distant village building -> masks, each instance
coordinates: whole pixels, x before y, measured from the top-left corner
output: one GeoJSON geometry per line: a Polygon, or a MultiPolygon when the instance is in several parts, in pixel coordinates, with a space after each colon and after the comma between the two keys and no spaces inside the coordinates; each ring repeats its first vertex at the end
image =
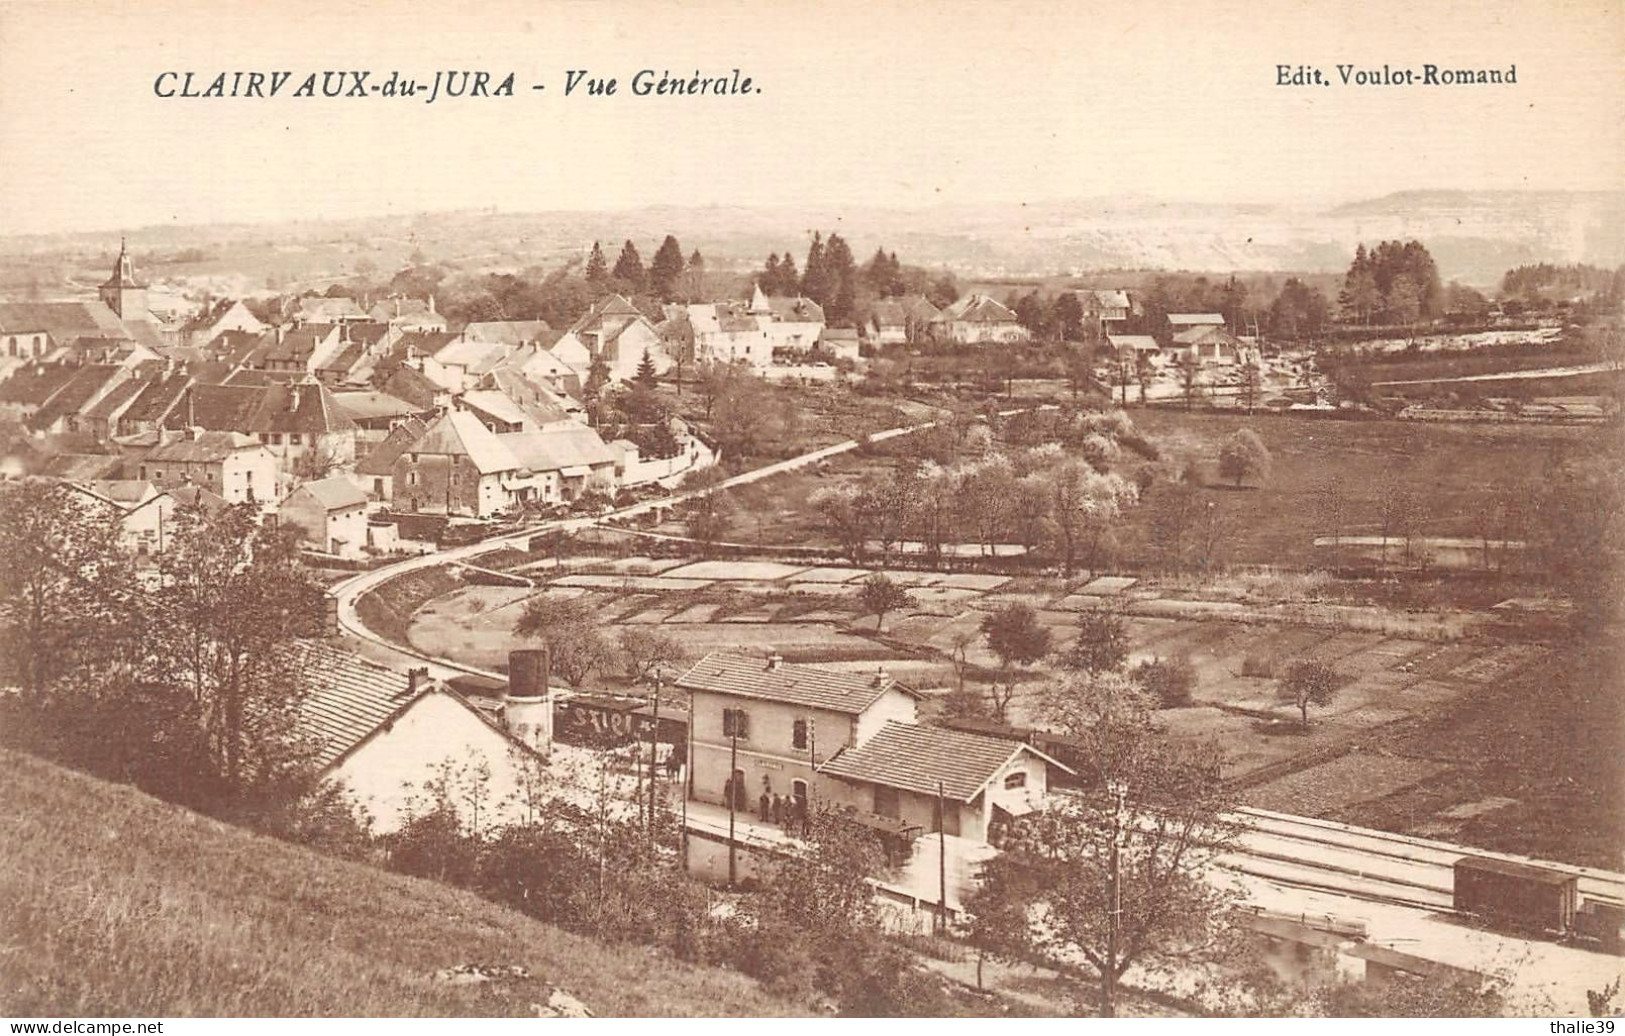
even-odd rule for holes
{"type": "Polygon", "coordinates": [[[168,489],[195,484],[221,497],[231,504],[249,503],[266,510],[276,504],[276,459],[268,449],[251,437],[236,432],[190,429],[178,438],[159,443],[143,455],[137,467],[138,478],[168,489]]]}
{"type": "Polygon", "coordinates": [[[866,330],[871,341],[878,345],[894,345],[913,344],[927,337],[931,325],[941,311],[923,296],[913,295],[879,300],[873,307],[866,330]]]}
{"type": "Polygon", "coordinates": [[[229,331],[250,334],[262,334],[266,329],[266,325],[254,316],[240,300],[230,299],[219,299],[208,303],[179,327],[177,333],[177,344],[186,347],[203,346],[229,331]]]}
{"type": "Polygon", "coordinates": [[[549,351],[586,379],[595,360],[602,360],[611,380],[628,381],[634,377],[645,353],[649,354],[659,372],[667,367],[667,359],[662,350],[660,337],[650,319],[624,296],[612,294],[598,301],[555,342],[549,351]]]}
{"type": "Polygon", "coordinates": [[[1233,365],[1241,362],[1245,349],[1241,342],[1221,325],[1205,324],[1191,324],[1176,331],[1168,351],[1175,359],[1186,357],[1204,365],[1227,364],[1233,365]]]}
{"type": "Polygon", "coordinates": [[[825,315],[817,303],[803,297],[768,297],[757,284],[748,302],[733,301],[687,305],[685,312],[687,325],[671,324],[666,333],[669,338],[692,336],[694,360],[702,362],[741,363],[757,368],[770,366],[776,357],[804,355],[816,346],[824,329],[825,315]]]}
{"type": "Polygon", "coordinates": [[[1086,289],[1075,292],[1086,320],[1093,322],[1099,334],[1109,335],[1120,332],[1133,313],[1133,306],[1128,292],[1120,289],[1086,289]]]}
{"type": "Polygon", "coordinates": [[[146,480],[99,480],[67,483],[69,487],[78,492],[86,506],[99,515],[112,517],[119,522],[119,546],[130,555],[144,557],[163,553],[168,547],[173,530],[176,499],[146,480]]]}
{"type": "Polygon", "coordinates": [[[361,557],[367,544],[367,494],[355,486],[351,478],[340,475],[305,483],[294,490],[280,505],[278,519],[282,526],[297,530],[302,541],[324,552],[350,558],[361,557]]]}
{"type": "Polygon", "coordinates": [[[398,454],[391,468],[391,491],[396,505],[412,512],[489,518],[533,496],[533,487],[512,452],[476,417],[467,411],[455,410],[444,412],[398,454]]]}
{"type": "Polygon", "coordinates": [[[1172,331],[1176,333],[1189,328],[1207,326],[1223,327],[1226,323],[1222,314],[1216,313],[1168,313],[1167,319],[1172,331]]]}
{"type": "Polygon", "coordinates": [[[446,319],[436,311],[434,296],[430,295],[426,300],[397,296],[382,300],[372,307],[368,315],[370,320],[406,331],[445,331],[449,328],[446,319]]]}
{"type": "Polygon", "coordinates": [[[288,319],[297,325],[309,323],[336,324],[370,320],[369,315],[350,297],[304,296],[297,299],[288,312],[288,319]]]}
{"type": "Polygon", "coordinates": [[[986,295],[971,294],[942,309],[932,323],[932,333],[937,341],[959,345],[1006,344],[1027,341],[1031,335],[1017,320],[1015,314],[1009,307],[986,295]]]}

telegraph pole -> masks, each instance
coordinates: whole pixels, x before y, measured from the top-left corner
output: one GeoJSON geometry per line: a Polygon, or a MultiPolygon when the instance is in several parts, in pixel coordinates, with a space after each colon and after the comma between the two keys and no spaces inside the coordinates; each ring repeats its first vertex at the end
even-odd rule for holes
{"type": "Polygon", "coordinates": [[[938,921],[939,934],[947,935],[946,879],[946,849],[945,836],[946,818],[943,781],[938,780],[937,803],[939,838],[939,898],[938,921]]]}
{"type": "Polygon", "coordinates": [[[735,777],[737,773],[737,719],[731,737],[730,762],[730,771],[727,784],[729,808],[729,848],[728,852],[729,886],[734,887],[737,877],[737,857],[735,837],[735,822],[736,802],[739,791],[735,777]]]}
{"type": "Polygon", "coordinates": [[[655,819],[657,798],[656,791],[659,733],[661,676],[657,670],[656,675],[653,714],[653,726],[650,739],[651,743],[649,774],[648,841],[652,846],[654,838],[655,819]]]}
{"type": "Polygon", "coordinates": [[[1106,967],[1103,977],[1103,996],[1102,1015],[1115,1018],[1115,988],[1117,979],[1118,953],[1121,918],[1121,896],[1120,851],[1125,831],[1123,822],[1127,789],[1126,782],[1114,780],[1108,782],[1108,791],[1113,797],[1112,841],[1109,858],[1109,904],[1106,967]]]}

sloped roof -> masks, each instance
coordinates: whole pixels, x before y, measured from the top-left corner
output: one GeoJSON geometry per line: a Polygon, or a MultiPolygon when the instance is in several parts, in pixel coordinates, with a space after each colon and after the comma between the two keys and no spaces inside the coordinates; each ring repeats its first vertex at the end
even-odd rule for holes
{"type": "Polygon", "coordinates": [[[968,803],[1016,756],[1027,751],[1056,766],[1060,765],[1023,742],[945,728],[890,721],[862,744],[841,751],[818,769],[820,773],[850,780],[867,782],[934,797],[940,785],[945,798],[968,803]]]}
{"type": "Polygon", "coordinates": [[[443,331],[407,331],[402,334],[391,347],[389,355],[393,358],[404,359],[410,355],[421,356],[435,356],[447,345],[458,340],[461,336],[455,332],[443,331]]]}
{"type": "Polygon", "coordinates": [[[425,412],[422,407],[383,392],[375,391],[335,392],[332,399],[344,413],[354,420],[390,419],[409,416],[425,412]]]}
{"type": "Polygon", "coordinates": [[[519,346],[540,341],[550,345],[563,332],[555,332],[545,320],[526,321],[482,321],[469,323],[463,327],[463,334],[470,339],[513,346],[519,346]]]}
{"type": "Polygon", "coordinates": [[[391,476],[396,459],[426,432],[427,426],[420,418],[412,417],[405,420],[390,431],[386,438],[364,457],[357,462],[355,469],[358,474],[370,476],[391,476]]]}
{"type": "Polygon", "coordinates": [[[616,463],[617,456],[593,428],[573,423],[545,430],[507,434],[497,437],[523,467],[535,472],[561,471],[567,468],[584,466],[591,467],[616,463]]]}
{"type": "Polygon", "coordinates": [[[425,409],[433,408],[435,400],[444,390],[416,369],[400,366],[391,371],[380,387],[384,392],[425,409]]]}
{"type": "Polygon", "coordinates": [[[149,387],[152,381],[146,378],[134,377],[125,380],[116,386],[98,401],[82,409],[82,414],[90,418],[103,420],[119,416],[127,408],[149,387]]]}
{"type": "Polygon", "coordinates": [[[916,697],[915,693],[889,676],[838,671],[808,665],[779,662],[773,669],[765,658],[725,652],[713,652],[704,657],[675,681],[676,686],[693,691],[709,692],[746,698],[787,703],[855,715],[862,713],[890,690],[897,689],[916,697]]]}
{"type": "Polygon", "coordinates": [[[939,312],[939,319],[955,321],[986,323],[997,323],[1014,322],[1016,317],[1013,311],[1003,304],[988,296],[980,294],[971,294],[955,302],[939,312]]]}
{"type": "Polygon", "coordinates": [[[345,328],[345,334],[349,341],[367,346],[374,345],[383,340],[389,334],[391,329],[389,324],[375,321],[354,321],[347,324],[345,328]]]}
{"type": "Polygon", "coordinates": [[[461,405],[478,411],[506,424],[524,424],[527,419],[526,413],[512,400],[502,392],[493,390],[477,390],[466,391],[458,400],[461,405]]]}
{"type": "Polygon", "coordinates": [[[1214,313],[1169,313],[1167,317],[1169,324],[1175,326],[1208,325],[1223,325],[1225,321],[1222,314],[1214,313]]]}
{"type": "Polygon", "coordinates": [[[146,462],[192,463],[210,463],[224,460],[238,450],[255,448],[260,445],[248,436],[229,431],[204,431],[195,439],[182,439],[156,446],[142,459],[146,462]]]}
{"type": "Polygon", "coordinates": [[[1160,346],[1156,339],[1150,336],[1138,335],[1108,335],[1107,339],[1111,346],[1118,349],[1127,348],[1144,351],[1160,351],[1160,346]]]}
{"type": "Polygon", "coordinates": [[[116,455],[61,453],[49,458],[40,473],[45,476],[75,481],[116,479],[123,467],[123,457],[116,455]]]}
{"type": "Polygon", "coordinates": [[[873,319],[877,327],[904,327],[911,317],[917,322],[928,322],[938,316],[939,310],[923,296],[914,295],[883,299],[875,303],[872,309],[873,319]]]}
{"type": "Polygon", "coordinates": [[[426,432],[410,445],[405,452],[449,456],[466,456],[481,474],[517,470],[522,466],[505,445],[470,412],[453,410],[444,414],[429,426],[426,432]]]}
{"type": "Polygon", "coordinates": [[[346,297],[302,297],[297,302],[294,311],[295,317],[307,321],[320,321],[327,322],[345,319],[359,319],[367,316],[353,299],[346,297]]]}
{"type": "Polygon", "coordinates": [[[444,365],[471,368],[495,354],[499,360],[506,357],[508,347],[500,343],[474,339],[459,339],[448,342],[433,354],[435,360],[444,365]]]}
{"type": "Polygon", "coordinates": [[[295,490],[291,497],[306,493],[326,511],[346,509],[366,505],[368,498],[351,480],[343,476],[329,476],[331,477],[305,483],[295,490]]]}
{"type": "Polygon", "coordinates": [[[1224,341],[1235,342],[1234,338],[1220,326],[1209,324],[1189,326],[1175,334],[1173,339],[1176,343],[1184,345],[1200,343],[1215,338],[1224,341]]]}
{"type": "Polygon", "coordinates": [[[1079,294],[1092,295],[1095,308],[1100,309],[1130,309],[1130,301],[1126,291],[1118,289],[1091,289],[1079,294]]]}
{"type": "Polygon", "coordinates": [[[35,428],[44,428],[68,414],[76,413],[113,379],[124,375],[123,368],[111,365],[91,365],[78,368],[71,378],[31,417],[28,423],[35,428]]]}
{"type": "Polygon", "coordinates": [[[825,318],[823,308],[813,300],[801,297],[772,296],[767,299],[768,306],[775,319],[784,322],[813,322],[822,323],[825,318]]]}
{"type": "Polygon", "coordinates": [[[317,641],[300,639],[285,648],[293,676],[307,692],[301,707],[300,726],[317,741],[316,766],[326,767],[334,763],[427,690],[412,693],[407,675],[317,641]]]}
{"type": "Polygon", "coordinates": [[[56,302],[0,302],[0,333],[46,332],[59,344],[64,345],[79,337],[110,337],[129,339],[133,337],[115,312],[99,300],[56,302]]]}
{"type": "Polygon", "coordinates": [[[268,337],[274,338],[274,331],[266,332],[254,332],[235,330],[226,330],[217,335],[206,344],[205,351],[210,355],[234,365],[241,363],[268,337]]]}
{"type": "Polygon", "coordinates": [[[72,483],[75,487],[128,511],[159,495],[160,491],[148,480],[98,479],[80,481],[72,483]]]}
{"type": "Polygon", "coordinates": [[[16,371],[0,385],[0,403],[24,406],[41,406],[72,379],[79,369],[71,366],[54,364],[29,365],[16,371]]]}
{"type": "Polygon", "coordinates": [[[224,498],[213,492],[193,483],[177,486],[166,491],[176,502],[179,507],[199,510],[210,516],[216,515],[231,506],[224,498]]]}
{"type": "Polygon", "coordinates": [[[230,313],[233,308],[239,304],[237,299],[221,298],[204,307],[181,325],[181,332],[196,332],[211,327],[230,313]]]}

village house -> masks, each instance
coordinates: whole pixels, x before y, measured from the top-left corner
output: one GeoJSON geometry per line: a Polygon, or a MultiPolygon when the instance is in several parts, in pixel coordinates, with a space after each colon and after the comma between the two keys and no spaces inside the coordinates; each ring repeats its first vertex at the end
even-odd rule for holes
{"type": "Polygon", "coordinates": [[[250,370],[296,374],[312,374],[342,351],[343,343],[338,323],[308,323],[291,328],[275,328],[264,333],[255,349],[242,362],[242,366],[250,370]]]}
{"type": "Polygon", "coordinates": [[[935,832],[983,843],[993,823],[1040,808],[1047,793],[1049,768],[1064,766],[1023,742],[917,724],[917,694],[880,670],[870,675],[714,651],[675,680],[691,697],[692,778],[689,793],[696,801],[726,805],[733,792],[737,809],[756,810],[761,796],[786,796],[803,807],[810,798],[851,808],[875,828],[895,834],[935,832]]]}
{"type": "Polygon", "coordinates": [[[396,506],[415,512],[489,518],[532,496],[534,487],[511,451],[470,412],[455,410],[443,413],[397,456],[391,468],[391,491],[396,506]]]}
{"type": "Polygon", "coordinates": [[[504,345],[517,349],[527,346],[539,346],[544,349],[550,347],[559,336],[545,320],[515,321],[477,321],[466,324],[462,329],[463,336],[471,340],[504,345]]]}
{"type": "Polygon", "coordinates": [[[81,338],[112,338],[131,342],[134,338],[115,312],[100,300],[57,302],[0,302],[0,352],[7,358],[44,360],[56,350],[68,347],[81,338]]]}
{"type": "Polygon", "coordinates": [[[1233,365],[1241,362],[1244,348],[1241,342],[1221,325],[1200,324],[1186,326],[1174,333],[1171,345],[1167,352],[1175,360],[1185,357],[1204,365],[1226,364],[1233,365]]]}
{"type": "Polygon", "coordinates": [[[78,492],[86,505],[100,514],[114,516],[120,525],[119,540],[121,549],[134,556],[143,557],[164,553],[169,543],[177,501],[172,495],[159,489],[149,481],[135,480],[100,480],[66,483],[70,488],[78,492]]]}
{"type": "Polygon", "coordinates": [[[988,296],[980,294],[971,294],[942,309],[931,324],[932,335],[938,342],[961,345],[990,344],[1006,344],[1025,341],[1030,337],[1028,330],[1019,323],[1011,309],[988,296]]]}
{"type": "Polygon", "coordinates": [[[1149,362],[1161,363],[1165,357],[1161,346],[1154,337],[1143,335],[1114,335],[1107,335],[1107,341],[1119,362],[1137,365],[1142,357],[1149,362]]]}
{"type": "Polygon", "coordinates": [[[410,417],[420,417],[434,413],[433,407],[422,407],[383,392],[369,391],[334,392],[333,399],[337,406],[356,426],[357,453],[365,454],[365,447],[384,441],[391,430],[410,417]]]}
{"type": "Polygon", "coordinates": [[[338,404],[332,392],[311,377],[302,380],[255,385],[193,385],[167,418],[164,427],[236,432],[251,436],[266,446],[284,472],[324,474],[331,468],[353,464],[356,454],[357,427],[338,404]]]}
{"type": "Polygon", "coordinates": [[[758,317],[749,313],[747,304],[735,301],[687,305],[686,310],[687,333],[693,336],[693,359],[699,363],[711,362],[748,365],[757,369],[769,366],[773,359],[773,346],[767,331],[758,317]]]}
{"type": "Polygon", "coordinates": [[[268,449],[249,436],[229,431],[206,431],[193,428],[174,439],[161,442],[145,453],[137,467],[138,478],[167,489],[190,484],[200,486],[220,496],[231,504],[250,503],[267,510],[276,504],[276,459],[268,449]]]}
{"type": "Polygon", "coordinates": [[[522,410],[535,428],[544,430],[550,427],[570,423],[586,424],[588,419],[585,408],[576,396],[559,389],[550,380],[532,377],[510,367],[504,366],[493,371],[479,382],[477,389],[499,392],[522,410]]]}
{"type": "Polygon", "coordinates": [[[305,296],[296,300],[287,313],[287,319],[296,324],[338,324],[368,320],[369,316],[353,299],[345,297],[305,296]]]}
{"type": "Polygon", "coordinates": [[[825,327],[825,315],[818,303],[801,296],[766,296],[757,284],[753,289],[749,312],[760,320],[773,350],[793,354],[804,354],[816,346],[825,327]]]}
{"type": "Polygon", "coordinates": [[[905,827],[985,842],[992,827],[1041,808],[1048,793],[1049,767],[1072,771],[1027,743],[1011,739],[892,720],[861,743],[841,751],[819,769],[832,801],[902,823],[905,827]]]}
{"type": "Polygon", "coordinates": [[[488,773],[485,821],[500,823],[519,807],[524,788],[534,786],[534,769],[545,760],[551,744],[553,703],[549,690],[545,652],[516,652],[510,657],[508,689],[495,716],[489,716],[455,691],[419,670],[404,674],[319,641],[303,639],[287,648],[290,673],[306,691],[298,726],[318,747],[314,762],[323,780],[342,789],[370,817],[374,834],[391,834],[431,804],[424,785],[459,767],[480,766],[488,773]]]}
{"type": "Polygon", "coordinates": [[[474,386],[482,378],[507,360],[513,349],[505,345],[455,336],[442,341],[439,335],[425,336],[420,340],[407,337],[401,341],[413,350],[438,343],[433,353],[424,355],[421,361],[421,371],[428,379],[452,394],[460,393],[474,386]]]}
{"type": "Polygon", "coordinates": [[[396,461],[405,450],[422,436],[428,427],[425,421],[416,417],[409,417],[393,427],[382,441],[373,446],[356,464],[350,478],[374,502],[390,503],[393,498],[393,477],[396,461]]]}
{"type": "Polygon", "coordinates": [[[821,791],[816,769],[843,749],[865,742],[890,721],[914,723],[919,695],[883,672],[855,673],[787,663],[777,656],[765,658],[714,651],[677,678],[675,685],[691,694],[692,775],[689,795],[701,802],[727,804],[730,791],[737,793],[738,808],[753,809],[762,794],[785,796],[804,804],[821,791]]]}
{"type": "Polygon", "coordinates": [[[297,530],[302,541],[330,554],[351,558],[362,556],[367,543],[367,494],[356,487],[351,479],[341,475],[304,483],[283,500],[279,508],[279,524],[297,530]]]}
{"type": "Polygon", "coordinates": [[[109,365],[89,365],[74,368],[72,373],[26,420],[27,427],[34,432],[45,435],[89,431],[89,427],[81,426],[81,412],[114,391],[121,384],[132,377],[127,369],[109,365]]]}
{"type": "Polygon", "coordinates": [[[571,422],[545,431],[530,431],[498,436],[498,440],[535,479],[536,499],[545,503],[570,502],[578,498],[591,487],[597,486],[612,496],[617,488],[617,466],[622,458],[592,428],[571,422]]]}
{"type": "Polygon", "coordinates": [[[402,296],[394,296],[380,301],[371,308],[369,315],[372,321],[385,324],[406,331],[423,332],[448,330],[447,320],[436,311],[434,296],[430,295],[426,301],[402,296]]]}
{"type": "Polygon", "coordinates": [[[588,377],[595,360],[602,360],[612,381],[629,381],[634,377],[646,352],[659,371],[664,370],[667,360],[662,350],[660,337],[650,319],[622,295],[612,294],[598,301],[555,342],[550,351],[584,379],[588,377]]]}
{"type": "Polygon", "coordinates": [[[835,360],[845,360],[855,363],[861,358],[859,331],[854,328],[831,328],[825,327],[818,338],[818,350],[835,360]]]}
{"type": "Polygon", "coordinates": [[[928,330],[941,311],[923,296],[913,295],[878,300],[873,306],[869,320],[865,327],[867,337],[876,345],[895,345],[914,344],[927,336],[928,330]]]}
{"type": "Polygon", "coordinates": [[[1075,292],[1086,319],[1093,322],[1100,334],[1108,335],[1120,332],[1133,313],[1133,306],[1128,292],[1120,289],[1086,289],[1075,292]]]}
{"type": "Polygon", "coordinates": [[[240,300],[230,299],[219,299],[208,303],[178,327],[176,335],[176,344],[185,347],[203,346],[229,331],[257,335],[266,331],[266,325],[254,316],[240,300]]]}

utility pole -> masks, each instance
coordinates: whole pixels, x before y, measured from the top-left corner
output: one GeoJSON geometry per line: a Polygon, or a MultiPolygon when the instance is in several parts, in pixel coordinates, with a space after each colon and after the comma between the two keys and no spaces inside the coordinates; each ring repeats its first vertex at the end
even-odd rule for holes
{"type": "Polygon", "coordinates": [[[656,791],[659,733],[661,674],[657,671],[656,675],[653,714],[653,726],[651,731],[650,744],[648,828],[648,841],[652,847],[654,836],[657,796],[656,791]]]}
{"type": "Polygon", "coordinates": [[[735,777],[737,773],[737,719],[735,719],[731,739],[730,762],[730,771],[727,784],[729,808],[729,846],[728,863],[730,888],[735,886],[737,878],[737,857],[735,837],[735,822],[736,802],[739,791],[735,777]]]}
{"type": "Polygon", "coordinates": [[[1106,1017],[1115,1017],[1115,987],[1117,979],[1118,952],[1121,918],[1120,852],[1125,831],[1123,822],[1127,790],[1127,782],[1112,780],[1107,783],[1108,792],[1113,796],[1112,842],[1109,857],[1109,902],[1107,951],[1103,979],[1102,1014],[1106,1017]]]}
{"type": "Polygon", "coordinates": [[[684,874],[688,874],[689,864],[689,832],[687,822],[687,803],[693,791],[693,745],[692,736],[695,716],[692,693],[689,693],[687,704],[687,721],[685,725],[685,755],[683,761],[682,830],[682,857],[684,874]]]}
{"type": "Polygon", "coordinates": [[[938,780],[937,801],[939,844],[939,892],[938,931],[942,936],[947,934],[946,877],[946,848],[945,837],[946,817],[943,782],[938,780]]]}

